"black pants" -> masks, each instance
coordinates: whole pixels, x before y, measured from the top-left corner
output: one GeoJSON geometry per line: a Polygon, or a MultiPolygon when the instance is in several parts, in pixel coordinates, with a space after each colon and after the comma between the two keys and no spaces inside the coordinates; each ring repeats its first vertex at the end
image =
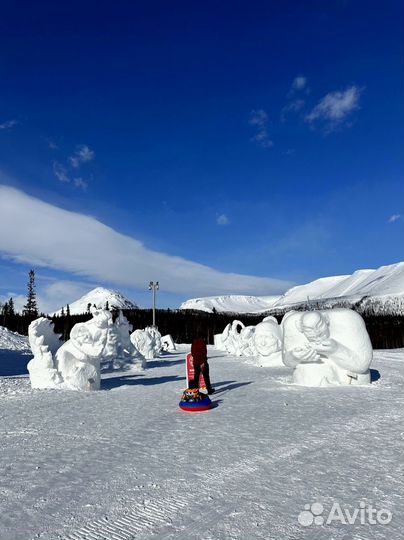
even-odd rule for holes
{"type": "Polygon", "coordinates": [[[194,366],[194,380],[190,381],[190,388],[199,388],[199,380],[201,372],[204,378],[206,385],[207,390],[210,391],[212,387],[211,385],[209,371],[209,366],[208,362],[203,363],[205,364],[194,366]]]}

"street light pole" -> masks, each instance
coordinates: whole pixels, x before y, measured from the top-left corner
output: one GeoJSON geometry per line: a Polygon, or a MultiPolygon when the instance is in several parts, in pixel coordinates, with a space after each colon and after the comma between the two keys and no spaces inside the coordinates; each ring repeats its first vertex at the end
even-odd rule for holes
{"type": "Polygon", "coordinates": [[[156,308],[156,290],[159,290],[159,282],[156,282],[150,281],[148,289],[153,291],[153,325],[154,329],[156,326],[156,318],[155,314],[156,308]]]}

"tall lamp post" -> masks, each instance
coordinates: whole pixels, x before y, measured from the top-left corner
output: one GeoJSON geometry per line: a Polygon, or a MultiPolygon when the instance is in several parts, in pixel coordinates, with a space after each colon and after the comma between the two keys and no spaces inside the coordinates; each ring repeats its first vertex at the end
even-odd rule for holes
{"type": "Polygon", "coordinates": [[[156,305],[156,290],[159,290],[159,284],[158,280],[157,282],[150,281],[148,289],[153,291],[153,327],[156,327],[156,319],[155,315],[156,305]]]}

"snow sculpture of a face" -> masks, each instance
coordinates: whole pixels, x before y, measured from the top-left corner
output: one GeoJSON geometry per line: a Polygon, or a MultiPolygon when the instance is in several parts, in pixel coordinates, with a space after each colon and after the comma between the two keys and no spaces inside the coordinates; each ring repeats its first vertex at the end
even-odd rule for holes
{"type": "Polygon", "coordinates": [[[312,312],[304,313],[298,323],[298,328],[306,337],[310,343],[318,344],[322,342],[330,337],[329,324],[329,320],[326,314],[316,311],[312,312]]]}
{"type": "Polygon", "coordinates": [[[260,365],[267,367],[273,367],[282,366],[281,346],[282,342],[281,335],[281,329],[275,319],[271,320],[267,318],[266,320],[256,326],[254,336],[254,344],[257,352],[260,365]]]}
{"type": "Polygon", "coordinates": [[[349,309],[332,309],[334,310],[307,312],[303,313],[293,312],[286,315],[282,324],[284,329],[283,352],[283,360],[286,365],[294,368],[293,381],[298,384],[310,386],[322,386],[334,384],[365,384],[370,382],[370,372],[369,368],[372,358],[372,346],[363,320],[359,314],[349,309]]]}

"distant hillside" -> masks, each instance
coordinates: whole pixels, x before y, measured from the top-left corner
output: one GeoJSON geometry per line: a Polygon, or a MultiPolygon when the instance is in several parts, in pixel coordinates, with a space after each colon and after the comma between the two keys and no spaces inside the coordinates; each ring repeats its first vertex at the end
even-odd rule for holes
{"type": "Polygon", "coordinates": [[[348,307],[355,307],[360,311],[376,314],[404,314],[404,263],[400,262],[373,270],[359,270],[350,275],[321,278],[304,285],[296,286],[288,290],[284,295],[275,297],[225,296],[190,299],[181,305],[181,309],[196,309],[208,312],[215,310],[219,312],[249,313],[268,312],[281,314],[291,309],[300,309],[307,307],[329,308],[339,304],[348,307]]]}

